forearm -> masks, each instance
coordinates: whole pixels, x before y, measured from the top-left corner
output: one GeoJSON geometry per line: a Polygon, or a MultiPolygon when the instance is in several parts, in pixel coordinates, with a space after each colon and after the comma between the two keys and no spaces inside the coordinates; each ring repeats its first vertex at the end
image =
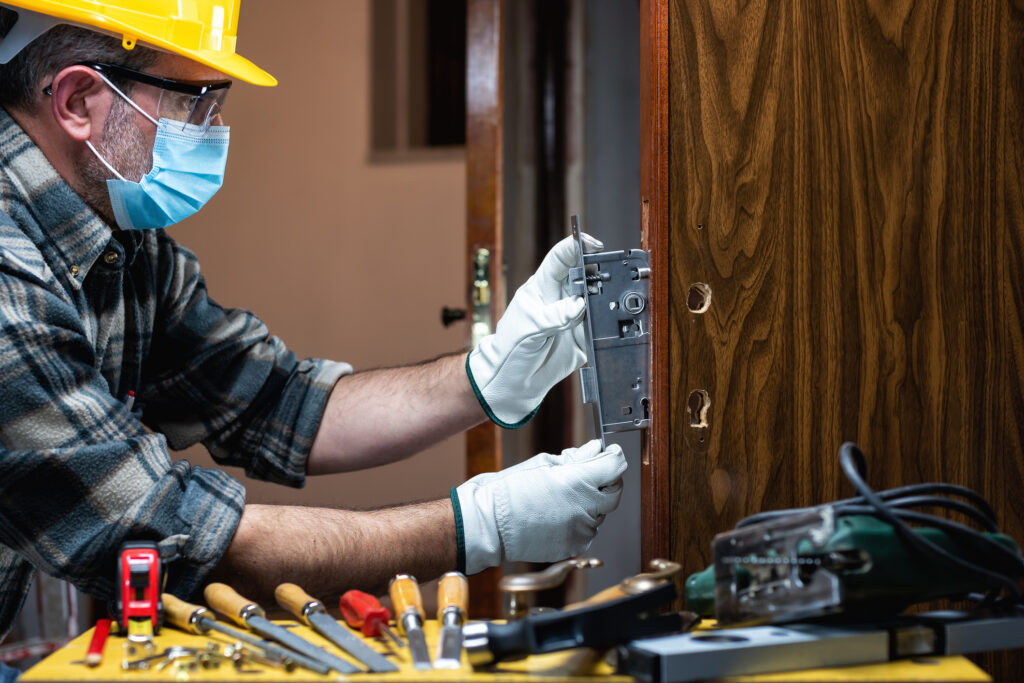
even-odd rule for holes
{"type": "Polygon", "coordinates": [[[424,582],[456,567],[456,548],[454,518],[450,500],[430,502],[372,511],[357,511],[323,508],[250,504],[246,506],[233,538],[210,580],[221,581],[237,588],[247,597],[267,605],[274,604],[273,591],[282,582],[296,583],[321,600],[335,601],[344,591],[355,588],[377,593],[385,593],[388,580],[397,573],[410,573],[424,582]]]}
{"type": "Polygon", "coordinates": [[[485,415],[471,388],[464,369],[465,354],[459,353],[418,365],[368,371],[341,378],[333,389],[307,463],[307,473],[311,475],[348,471],[381,465],[407,457],[484,420],[485,415]]]}

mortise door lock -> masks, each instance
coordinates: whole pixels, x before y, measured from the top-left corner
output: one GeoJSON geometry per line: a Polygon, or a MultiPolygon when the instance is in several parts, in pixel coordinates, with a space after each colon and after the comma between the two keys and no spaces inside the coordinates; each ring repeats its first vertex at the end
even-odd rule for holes
{"type": "Polygon", "coordinates": [[[649,407],[650,338],[649,311],[650,272],[648,252],[636,249],[586,254],[580,234],[579,219],[575,214],[571,219],[572,232],[578,243],[577,266],[570,269],[569,280],[575,294],[582,296],[586,302],[585,345],[587,363],[580,371],[583,401],[593,406],[595,425],[604,447],[606,434],[647,428],[650,424],[649,407]]]}

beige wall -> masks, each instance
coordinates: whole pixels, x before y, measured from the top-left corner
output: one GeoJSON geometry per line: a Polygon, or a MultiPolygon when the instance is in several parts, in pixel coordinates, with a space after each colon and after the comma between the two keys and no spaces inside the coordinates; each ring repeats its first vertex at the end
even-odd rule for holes
{"type": "MultiPolygon", "coordinates": [[[[442,329],[438,313],[443,305],[461,305],[464,298],[462,255],[464,248],[465,167],[463,160],[369,164],[369,0],[307,0],[285,3],[274,0],[245,0],[241,7],[239,51],[276,76],[281,84],[273,89],[235,83],[227,103],[226,115],[233,132],[225,186],[202,212],[172,230],[175,237],[198,254],[213,298],[223,305],[253,309],[297,354],[346,360],[359,369],[413,362],[461,348],[464,342],[462,325],[442,329]]],[[[359,473],[312,478],[301,492],[244,479],[252,502],[287,502],[365,506],[441,496],[464,475],[464,449],[459,436],[405,462],[359,473]]],[[[185,453],[194,464],[213,465],[205,450],[196,446],[185,453]]]]}

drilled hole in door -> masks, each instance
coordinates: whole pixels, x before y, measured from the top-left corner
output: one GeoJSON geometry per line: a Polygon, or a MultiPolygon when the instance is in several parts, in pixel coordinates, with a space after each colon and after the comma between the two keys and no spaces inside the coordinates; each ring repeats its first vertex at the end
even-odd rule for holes
{"type": "Polygon", "coordinates": [[[689,414],[690,426],[696,428],[705,428],[708,426],[707,419],[707,415],[710,404],[710,398],[707,390],[693,390],[689,396],[687,403],[687,410],[689,414]]]}
{"type": "Polygon", "coordinates": [[[698,314],[704,314],[710,307],[712,294],[710,286],[704,283],[695,283],[690,286],[687,296],[687,306],[691,313],[698,314]]]}

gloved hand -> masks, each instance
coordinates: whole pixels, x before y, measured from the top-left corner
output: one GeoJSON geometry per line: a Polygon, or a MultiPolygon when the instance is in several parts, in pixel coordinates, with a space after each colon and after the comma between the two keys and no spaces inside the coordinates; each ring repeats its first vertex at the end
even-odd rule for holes
{"type": "Polygon", "coordinates": [[[471,574],[506,561],[558,561],[587,551],[605,516],[617,507],[622,491],[621,476],[628,466],[622,451],[615,443],[602,452],[599,440],[593,440],[579,448],[568,448],[559,455],[541,453],[520,464],[498,472],[480,474],[450,491],[455,512],[460,572],[471,574]]]}
{"type": "MultiPolygon", "coordinates": [[[[586,361],[582,332],[574,334],[583,318],[585,305],[582,297],[571,295],[567,272],[579,261],[574,237],[566,237],[550,250],[533,276],[519,288],[497,325],[494,334],[485,337],[468,356],[466,366],[470,382],[479,401],[490,419],[502,427],[513,428],[521,426],[529,420],[550,388],[586,361]]],[[[586,252],[600,251],[604,244],[588,235],[582,235],[586,252]]]]}

